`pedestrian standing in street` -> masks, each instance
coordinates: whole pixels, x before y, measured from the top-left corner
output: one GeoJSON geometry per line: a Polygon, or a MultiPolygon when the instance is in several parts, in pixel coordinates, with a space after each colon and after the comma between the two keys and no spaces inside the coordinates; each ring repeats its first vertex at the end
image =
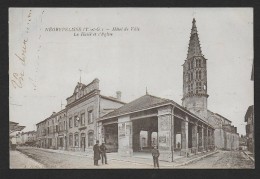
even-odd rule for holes
{"type": "Polygon", "coordinates": [[[94,165],[98,166],[98,160],[100,160],[100,153],[101,153],[99,144],[99,140],[97,140],[95,145],[93,146],[94,156],[94,165]]]}
{"type": "Polygon", "coordinates": [[[155,145],[153,149],[152,148],[152,153],[154,165],[154,168],[157,168],[155,167],[159,168],[159,160],[158,159],[160,154],[159,151],[155,145]]]}
{"type": "Polygon", "coordinates": [[[106,151],[107,149],[104,142],[103,142],[101,146],[100,147],[101,152],[102,164],[104,164],[104,160],[105,160],[105,164],[107,164],[107,158],[106,151]]]}

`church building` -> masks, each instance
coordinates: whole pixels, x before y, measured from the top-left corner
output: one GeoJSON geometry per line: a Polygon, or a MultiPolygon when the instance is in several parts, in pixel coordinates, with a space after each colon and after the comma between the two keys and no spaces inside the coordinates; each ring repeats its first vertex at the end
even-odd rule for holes
{"type": "Polygon", "coordinates": [[[182,101],[185,108],[211,124],[215,129],[214,135],[215,137],[215,144],[217,148],[229,150],[238,149],[239,145],[239,136],[237,132],[237,128],[231,125],[231,121],[220,115],[209,110],[208,109],[208,104],[207,100],[209,96],[207,93],[207,60],[202,53],[195,19],[193,19],[190,39],[187,57],[183,65],[183,96],[182,101]]]}

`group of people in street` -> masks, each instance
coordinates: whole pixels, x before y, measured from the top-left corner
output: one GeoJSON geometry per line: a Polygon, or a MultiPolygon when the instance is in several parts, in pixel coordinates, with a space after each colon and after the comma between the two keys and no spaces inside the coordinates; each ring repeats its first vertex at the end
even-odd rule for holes
{"type": "MultiPolygon", "coordinates": [[[[97,166],[98,166],[98,160],[102,159],[101,160],[103,165],[105,161],[105,164],[109,164],[107,162],[107,157],[106,153],[107,149],[104,142],[102,142],[102,145],[99,145],[99,140],[97,140],[95,145],[93,146],[94,156],[94,165],[97,166]]],[[[159,168],[159,158],[160,154],[159,150],[158,150],[156,145],[154,145],[152,150],[151,151],[153,159],[154,167],[155,168],[159,168]]]]}
{"type": "Polygon", "coordinates": [[[94,165],[98,166],[98,160],[102,159],[102,163],[103,165],[105,161],[105,164],[109,164],[107,162],[107,157],[106,153],[107,147],[106,149],[105,143],[102,143],[102,145],[99,145],[99,141],[97,139],[96,143],[93,148],[94,154],[94,165]]]}

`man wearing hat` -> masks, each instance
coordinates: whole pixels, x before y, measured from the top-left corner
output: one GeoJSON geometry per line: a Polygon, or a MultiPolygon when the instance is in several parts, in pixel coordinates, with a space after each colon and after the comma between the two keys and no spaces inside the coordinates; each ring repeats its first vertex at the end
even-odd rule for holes
{"type": "Polygon", "coordinates": [[[106,151],[107,149],[104,142],[102,142],[102,146],[101,144],[100,148],[102,160],[102,165],[104,162],[105,159],[105,164],[107,164],[107,158],[106,151]]]}
{"type": "Polygon", "coordinates": [[[155,144],[153,150],[152,148],[152,153],[154,165],[154,168],[157,168],[155,167],[159,168],[159,163],[158,159],[160,154],[158,148],[157,150],[157,146],[155,144]]]}
{"type": "Polygon", "coordinates": [[[98,166],[98,160],[100,160],[100,153],[101,153],[99,144],[99,140],[97,140],[95,145],[93,146],[94,156],[94,165],[98,166]]]}

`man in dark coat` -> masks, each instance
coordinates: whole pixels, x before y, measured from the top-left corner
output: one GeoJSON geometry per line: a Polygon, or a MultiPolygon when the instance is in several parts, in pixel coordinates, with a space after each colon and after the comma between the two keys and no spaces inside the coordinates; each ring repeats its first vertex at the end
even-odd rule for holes
{"type": "Polygon", "coordinates": [[[154,168],[156,168],[156,165],[158,169],[159,167],[159,163],[158,159],[160,154],[159,151],[155,145],[153,149],[152,148],[152,153],[154,165],[154,168]]]}
{"type": "Polygon", "coordinates": [[[107,149],[104,142],[103,142],[101,146],[100,147],[102,162],[103,165],[105,159],[105,164],[107,164],[107,158],[106,151],[107,149]]]}
{"type": "Polygon", "coordinates": [[[99,141],[97,140],[95,145],[93,146],[94,156],[94,165],[98,166],[98,160],[100,160],[100,153],[101,151],[100,150],[99,141]]]}

